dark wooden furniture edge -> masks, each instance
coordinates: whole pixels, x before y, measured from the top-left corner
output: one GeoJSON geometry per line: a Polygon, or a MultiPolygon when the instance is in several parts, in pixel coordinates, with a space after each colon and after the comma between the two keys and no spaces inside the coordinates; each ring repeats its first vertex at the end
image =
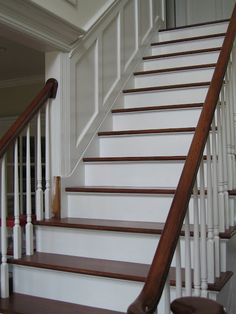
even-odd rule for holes
{"type": "Polygon", "coordinates": [[[155,310],[158,303],[161,297],[170,267],[182,226],[186,213],[191,194],[197,174],[209,132],[223,82],[235,37],[236,27],[236,4],[234,9],[227,31],[219,57],[205,101],[193,139],[190,148],[176,191],[166,222],[165,226],[150,269],[147,279],[141,292],[135,301],[129,307],[127,313],[132,314],[152,314],[155,310]]]}

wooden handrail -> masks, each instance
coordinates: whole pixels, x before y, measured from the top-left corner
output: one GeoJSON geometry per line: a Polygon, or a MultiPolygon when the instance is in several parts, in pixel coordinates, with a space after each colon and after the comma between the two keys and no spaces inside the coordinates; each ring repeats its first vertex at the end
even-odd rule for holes
{"type": "Polygon", "coordinates": [[[208,313],[215,314],[226,314],[222,305],[212,300],[206,298],[198,297],[185,297],[177,299],[171,303],[171,309],[173,313],[174,314],[210,314],[208,313]]]}
{"type": "Polygon", "coordinates": [[[42,107],[49,98],[55,98],[56,96],[58,84],[56,79],[52,78],[48,79],[44,86],[24,111],[16,120],[0,140],[0,159],[1,159],[9,147],[16,139],[24,129],[27,125],[34,117],[36,114],[42,107]]]}
{"type": "Polygon", "coordinates": [[[211,82],[199,120],[189,151],[172,203],[165,225],[163,232],[148,274],[147,279],[141,292],[137,298],[129,307],[127,313],[132,314],[152,314],[155,310],[158,303],[161,297],[162,293],[169,271],[172,260],[180,234],[183,223],[185,217],[192,192],[205,146],[209,133],[214,114],[223,82],[235,37],[236,27],[236,4],[234,9],[228,28],[211,82]]]}

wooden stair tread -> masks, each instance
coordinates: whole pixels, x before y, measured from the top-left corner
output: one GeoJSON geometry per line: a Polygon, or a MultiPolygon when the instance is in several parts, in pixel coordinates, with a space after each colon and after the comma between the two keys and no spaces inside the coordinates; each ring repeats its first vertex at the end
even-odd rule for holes
{"type": "Polygon", "coordinates": [[[182,161],[186,160],[186,156],[129,156],[125,157],[87,157],[83,158],[83,162],[87,163],[94,162],[100,162],[98,163],[105,162],[146,162],[151,161],[149,162],[156,161],[182,161]]]}
{"type": "Polygon", "coordinates": [[[212,68],[216,66],[216,63],[211,63],[209,64],[202,64],[198,65],[186,66],[176,67],[168,68],[153,70],[142,71],[134,72],[134,76],[148,75],[153,74],[157,74],[181,71],[193,70],[200,69],[212,68]]]}
{"type": "Polygon", "coordinates": [[[12,314],[49,314],[47,313],[54,314],[113,314],[123,314],[120,312],[110,310],[102,309],[86,306],[65,302],[38,297],[31,296],[22,294],[14,293],[7,299],[0,299],[0,311],[5,313],[12,314]]]}
{"type": "Polygon", "coordinates": [[[162,233],[164,227],[164,223],[155,222],[133,221],[116,220],[106,219],[101,219],[79,218],[63,218],[59,219],[52,219],[35,222],[36,225],[45,226],[63,227],[68,228],[73,228],[95,230],[113,231],[124,232],[138,233],[149,234],[158,234],[158,235],[162,233]]]}
{"type": "Polygon", "coordinates": [[[159,32],[166,32],[174,30],[189,28],[201,26],[208,25],[217,24],[227,22],[229,22],[229,19],[223,19],[215,21],[210,21],[198,23],[187,25],[179,26],[172,28],[159,30],[159,32]]]}
{"type": "Polygon", "coordinates": [[[143,60],[150,60],[155,59],[166,58],[178,56],[187,55],[198,54],[212,52],[220,51],[221,49],[221,47],[216,47],[214,48],[209,48],[203,49],[191,50],[180,52],[169,53],[165,54],[157,55],[147,56],[143,57],[143,60]]]}
{"type": "Polygon", "coordinates": [[[137,187],[115,186],[117,187],[111,186],[79,186],[75,187],[66,187],[65,190],[67,192],[71,192],[76,193],[80,192],[81,193],[100,193],[129,194],[151,194],[168,195],[172,195],[175,193],[175,189],[171,188],[165,188],[141,187],[137,187]]]}
{"type": "MultiPolygon", "coordinates": [[[[51,269],[57,271],[61,271],[87,275],[112,278],[140,282],[145,282],[150,266],[151,265],[146,264],[109,260],[66,255],[47,253],[40,253],[38,252],[31,256],[25,256],[19,260],[9,259],[10,263],[17,265],[40,268],[47,269],[51,269]]],[[[232,272],[224,272],[215,282],[214,284],[209,284],[207,289],[214,291],[220,291],[232,276],[232,272]]],[[[175,268],[170,268],[170,283],[173,287],[175,284],[175,268]]],[[[184,284],[184,270],[182,270],[183,286],[184,284]]]]}
{"type": "Polygon", "coordinates": [[[106,131],[98,132],[98,136],[112,136],[131,135],[154,134],[173,133],[177,133],[194,132],[196,128],[192,127],[185,127],[183,128],[172,128],[154,129],[150,129],[134,130],[130,130],[112,131],[106,131]]]}
{"type": "Polygon", "coordinates": [[[151,43],[151,46],[159,46],[167,44],[171,44],[185,42],[198,40],[214,38],[221,37],[225,36],[226,33],[225,32],[223,33],[219,33],[204,35],[200,36],[196,36],[183,38],[171,40],[157,42],[151,43]]]}
{"type": "Polygon", "coordinates": [[[164,110],[173,110],[182,109],[195,108],[199,108],[203,107],[203,103],[191,103],[189,104],[181,104],[167,105],[143,107],[124,108],[120,108],[114,109],[112,111],[113,114],[120,113],[139,112],[153,111],[164,110]]]}
{"type": "Polygon", "coordinates": [[[210,84],[209,80],[208,82],[186,83],[184,84],[182,84],[169,85],[159,86],[147,87],[141,88],[137,88],[127,89],[123,90],[123,93],[131,93],[148,92],[157,91],[173,89],[182,89],[189,88],[202,87],[209,86],[210,84]]]}
{"type": "Polygon", "coordinates": [[[38,252],[31,256],[25,256],[17,260],[11,259],[10,263],[14,264],[47,269],[51,269],[59,271],[71,272],[81,274],[114,278],[119,279],[128,280],[139,281],[143,282],[145,279],[150,266],[151,265],[128,262],[117,261],[84,257],[76,256],[72,256],[59,254],[45,253],[40,253],[38,252]]]}

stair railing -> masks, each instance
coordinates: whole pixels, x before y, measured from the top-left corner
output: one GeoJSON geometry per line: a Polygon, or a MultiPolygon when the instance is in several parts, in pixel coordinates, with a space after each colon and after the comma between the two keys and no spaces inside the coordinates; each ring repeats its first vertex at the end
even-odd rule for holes
{"type": "Polygon", "coordinates": [[[235,102],[236,49],[233,47],[236,29],[236,6],[235,6],[205,101],[176,191],[159,243],[144,286],[136,300],[130,305],[127,313],[134,314],[154,313],[160,301],[164,307],[164,314],[170,313],[170,299],[179,298],[183,295],[188,296],[197,296],[208,297],[208,287],[220,276],[221,272],[226,271],[226,265],[221,253],[219,233],[235,226],[234,200],[229,197],[229,190],[235,189],[235,180],[236,176],[235,167],[235,147],[236,113],[235,102]],[[175,282],[170,282],[169,278],[171,273],[170,269],[171,263],[175,268],[175,282]],[[175,283],[175,294],[169,287],[175,283]],[[165,297],[161,298],[162,292],[165,297]]]}
{"type": "Polygon", "coordinates": [[[8,207],[13,204],[14,210],[10,215],[14,215],[13,242],[13,254],[16,259],[20,258],[22,254],[22,242],[23,234],[21,228],[21,214],[26,214],[25,239],[25,250],[27,255],[32,255],[34,250],[34,242],[32,219],[32,206],[35,206],[36,218],[39,220],[43,219],[44,213],[49,219],[51,207],[51,198],[50,147],[50,100],[56,97],[58,82],[54,79],[49,79],[41,90],[26,109],[16,120],[0,140],[0,169],[1,179],[0,184],[1,230],[1,297],[6,299],[9,295],[9,276],[7,260],[8,250],[8,239],[7,218],[9,214],[8,207]],[[13,196],[13,201],[9,205],[9,187],[13,196]],[[45,132],[42,128],[42,115],[45,115],[45,132]],[[45,149],[42,144],[42,139],[45,139],[45,149]],[[32,169],[32,160],[35,164],[35,168],[32,169]],[[33,148],[32,138],[35,144],[33,148]],[[44,183],[41,178],[45,178],[44,183]]]}

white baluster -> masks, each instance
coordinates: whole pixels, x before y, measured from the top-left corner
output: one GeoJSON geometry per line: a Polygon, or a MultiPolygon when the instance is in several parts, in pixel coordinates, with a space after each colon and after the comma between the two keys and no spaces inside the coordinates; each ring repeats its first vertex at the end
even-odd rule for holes
{"type": "Polygon", "coordinates": [[[201,295],[205,297],[207,296],[207,291],[208,287],[207,280],[207,252],[206,225],[206,214],[205,197],[205,193],[204,172],[204,162],[203,159],[200,165],[200,232],[201,236],[200,240],[201,254],[201,288],[202,292],[201,295]]]}
{"type": "Polygon", "coordinates": [[[210,136],[207,141],[207,194],[207,210],[208,216],[207,216],[208,238],[207,244],[208,258],[208,283],[214,283],[215,279],[215,257],[214,242],[214,238],[213,217],[213,199],[212,178],[212,168],[210,142],[210,136]]]}
{"type": "Polygon", "coordinates": [[[192,294],[192,283],[191,264],[191,251],[190,234],[189,215],[189,209],[186,214],[185,221],[185,225],[184,223],[185,229],[185,290],[186,296],[191,296],[192,294]]]}
{"type": "MultiPolygon", "coordinates": [[[[224,227],[224,190],[223,167],[223,163],[217,162],[216,138],[216,134],[215,119],[213,119],[212,126],[212,189],[213,219],[213,223],[215,250],[215,276],[218,277],[220,276],[220,248],[219,227],[219,223],[222,222],[224,227]],[[219,221],[219,213],[223,213],[221,218],[219,221]]],[[[217,120],[218,126],[218,131],[221,130],[221,125],[219,116],[217,120]]],[[[222,158],[223,152],[219,148],[219,154],[218,159],[222,158]]],[[[219,136],[223,133],[220,133],[217,140],[222,141],[222,136],[219,136]]],[[[217,107],[220,109],[220,106],[217,107]]],[[[220,111],[217,112],[220,114],[220,111]]]]}
{"type": "Polygon", "coordinates": [[[178,298],[182,297],[182,281],[181,264],[181,255],[180,240],[179,240],[177,245],[175,254],[176,264],[176,298],[178,298]]]}
{"type": "Polygon", "coordinates": [[[46,186],[45,193],[45,218],[47,219],[51,218],[51,191],[50,164],[51,164],[50,157],[50,104],[49,102],[46,106],[45,121],[46,125],[45,126],[45,182],[46,186]]]}
{"type": "Polygon", "coordinates": [[[37,220],[42,220],[43,218],[43,199],[42,180],[42,162],[41,143],[41,115],[39,111],[37,119],[37,177],[36,196],[36,216],[37,220]]]}
{"type": "Polygon", "coordinates": [[[33,231],[32,218],[31,197],[31,170],[30,149],[30,126],[27,127],[26,146],[26,210],[27,214],[26,235],[26,254],[28,255],[32,255],[33,253],[33,231]]]}
{"type": "MultiPolygon", "coordinates": [[[[234,89],[233,83],[232,62],[232,53],[230,59],[228,66],[228,75],[229,83],[228,85],[229,101],[230,121],[230,125],[231,145],[231,150],[232,178],[232,189],[235,189],[236,175],[236,170],[235,157],[236,153],[235,148],[235,140],[234,119],[234,100],[233,87],[234,89]]],[[[229,217],[229,224],[232,228],[234,225],[234,220],[235,202],[234,198],[229,198],[229,212],[230,210],[229,217]]]]}
{"type": "Polygon", "coordinates": [[[1,199],[1,247],[2,253],[1,251],[2,256],[1,261],[2,261],[1,266],[1,297],[4,298],[8,298],[9,296],[9,277],[8,273],[7,254],[7,226],[6,222],[7,212],[7,201],[6,180],[6,157],[5,155],[1,161],[1,195],[0,193],[1,199]]]}
{"type": "Polygon", "coordinates": [[[198,196],[198,191],[197,182],[196,180],[193,190],[193,200],[194,220],[194,249],[193,251],[194,255],[193,266],[194,270],[193,274],[194,278],[194,292],[195,296],[200,296],[201,283],[200,274],[200,239],[199,234],[200,236],[199,223],[199,215],[198,196]]]}
{"type": "Polygon", "coordinates": [[[164,314],[171,314],[170,309],[170,302],[171,304],[170,297],[170,290],[169,277],[168,277],[165,284],[164,291],[163,290],[164,294],[164,314]]]}
{"type": "Polygon", "coordinates": [[[227,122],[226,116],[226,112],[225,95],[224,87],[223,85],[221,92],[221,99],[222,127],[222,150],[223,172],[223,176],[224,192],[223,190],[224,196],[224,206],[221,208],[224,208],[224,217],[225,218],[221,217],[222,219],[225,223],[223,226],[223,223],[220,218],[220,232],[224,232],[225,230],[229,228],[229,216],[228,195],[228,174],[229,168],[228,170],[227,145],[227,130],[226,126],[227,122]]]}
{"type": "Polygon", "coordinates": [[[13,232],[14,250],[14,258],[17,259],[21,258],[21,245],[22,247],[21,235],[20,216],[19,189],[19,172],[18,151],[18,140],[16,140],[14,148],[14,218],[15,216],[13,232]]]}

